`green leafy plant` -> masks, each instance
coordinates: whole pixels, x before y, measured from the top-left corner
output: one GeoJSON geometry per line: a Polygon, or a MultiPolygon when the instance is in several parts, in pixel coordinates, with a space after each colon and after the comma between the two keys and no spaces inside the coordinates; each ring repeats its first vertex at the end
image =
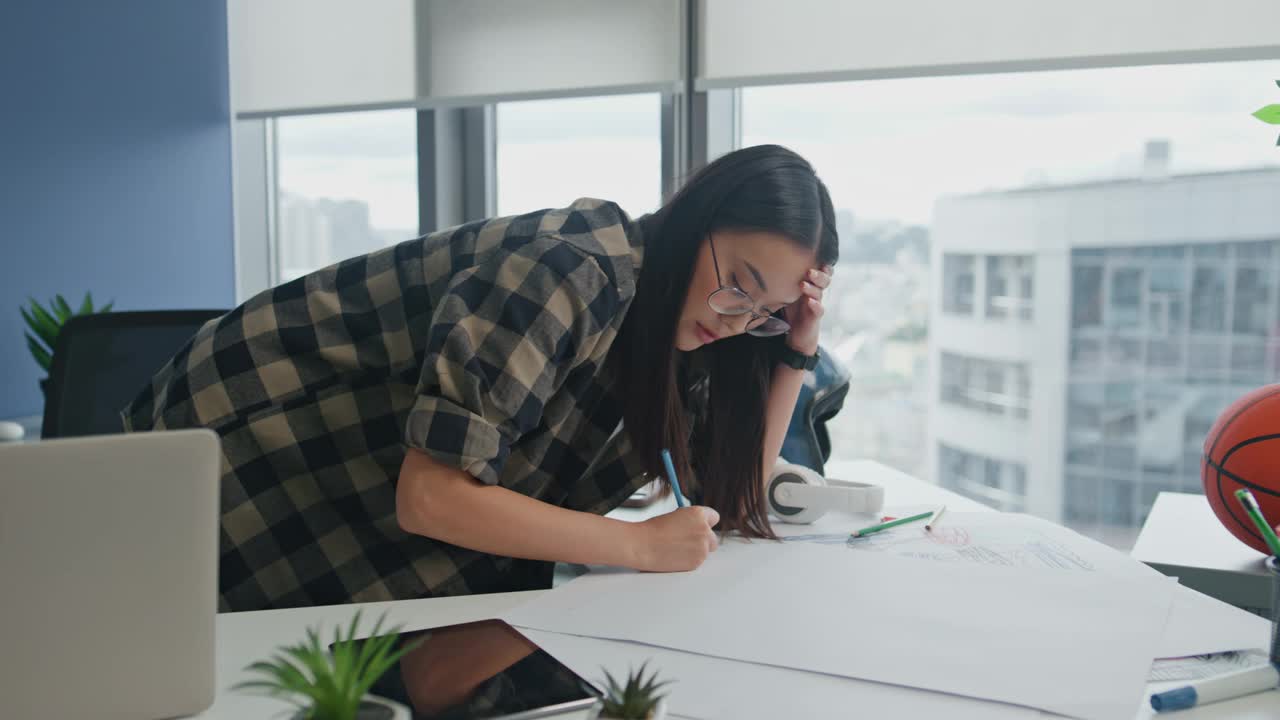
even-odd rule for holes
{"type": "Polygon", "coordinates": [[[113,301],[95,310],[91,294],[87,292],[78,309],[73,309],[61,294],[56,295],[47,309],[33,298],[29,298],[30,308],[19,308],[29,330],[25,333],[29,349],[33,357],[47,374],[51,366],[53,349],[62,326],[72,317],[91,314],[109,312],[115,303],[113,301]]]}
{"type": "Polygon", "coordinates": [[[360,617],[357,611],[344,638],[340,628],[334,629],[334,642],[331,652],[322,645],[318,631],[312,627],[307,629],[305,642],[281,648],[269,661],[259,661],[248,666],[246,670],[264,675],[265,679],[242,682],[234,686],[234,690],[258,691],[291,702],[310,720],[354,720],[363,698],[376,681],[404,655],[414,649],[418,643],[409,643],[399,649],[394,649],[400,628],[396,626],[380,634],[385,615],[379,618],[372,631],[372,637],[364,640],[355,640],[360,617]]]}
{"type": "Polygon", "coordinates": [[[659,690],[670,684],[670,681],[658,681],[656,671],[646,678],[645,673],[647,662],[637,670],[630,673],[624,685],[620,685],[608,671],[604,671],[606,680],[606,695],[603,701],[603,717],[613,718],[617,720],[647,720],[664,695],[657,694],[659,690]]]}
{"type": "MultiPolygon", "coordinates": [[[[1263,107],[1253,113],[1253,116],[1266,123],[1274,125],[1280,125],[1280,104],[1272,104],[1263,107]]],[[[1277,138],[1277,146],[1280,146],[1280,137],[1277,138]]],[[[1276,84],[1280,88],[1280,80],[1276,80],[1276,84]]]]}

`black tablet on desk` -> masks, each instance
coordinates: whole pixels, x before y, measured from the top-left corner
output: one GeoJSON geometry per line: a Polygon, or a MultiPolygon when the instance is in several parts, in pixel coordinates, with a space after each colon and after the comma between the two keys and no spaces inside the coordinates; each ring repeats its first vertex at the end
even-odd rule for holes
{"type": "Polygon", "coordinates": [[[415,720],[529,720],[568,712],[590,710],[587,717],[594,717],[600,706],[601,692],[502,620],[483,621],[405,633],[398,638],[396,647],[418,644],[384,674],[369,692],[401,703],[410,708],[415,720]]]}

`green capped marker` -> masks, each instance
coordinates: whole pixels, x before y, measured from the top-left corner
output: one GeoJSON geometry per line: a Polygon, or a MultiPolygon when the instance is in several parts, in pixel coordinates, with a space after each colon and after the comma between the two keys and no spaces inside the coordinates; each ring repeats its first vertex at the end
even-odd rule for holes
{"type": "Polygon", "coordinates": [[[929,511],[912,516],[878,524],[853,532],[852,537],[857,538],[862,537],[904,524],[917,521],[928,518],[934,515],[934,511],[929,511]]]}
{"type": "Polygon", "coordinates": [[[1280,540],[1263,516],[1255,498],[1249,490],[1245,488],[1235,491],[1235,495],[1251,519],[1258,528],[1265,542],[1271,550],[1273,556],[1280,557],[1280,540]]]}

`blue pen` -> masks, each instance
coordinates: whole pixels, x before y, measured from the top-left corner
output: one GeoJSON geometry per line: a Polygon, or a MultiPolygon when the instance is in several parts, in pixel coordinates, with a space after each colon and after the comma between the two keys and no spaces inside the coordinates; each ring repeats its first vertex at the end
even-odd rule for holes
{"type": "Polygon", "coordinates": [[[674,467],[669,451],[666,449],[661,450],[661,456],[665,466],[669,482],[673,490],[678,507],[685,507],[687,503],[683,495],[674,467]]]}
{"type": "Polygon", "coordinates": [[[1152,695],[1150,701],[1153,709],[1159,712],[1173,711],[1273,689],[1280,683],[1280,673],[1275,665],[1269,664],[1198,681],[1187,686],[1152,695]]]}

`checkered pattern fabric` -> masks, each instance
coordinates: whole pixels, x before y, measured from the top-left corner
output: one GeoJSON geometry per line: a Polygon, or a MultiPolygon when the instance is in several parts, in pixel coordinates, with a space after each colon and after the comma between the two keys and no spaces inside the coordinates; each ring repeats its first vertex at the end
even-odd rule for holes
{"type": "Polygon", "coordinates": [[[339,263],[257,295],[223,317],[208,322],[122,413],[128,431],[209,427],[222,437],[220,608],[234,611],[527,589],[550,586],[552,564],[492,556],[403,532],[395,517],[395,485],[407,445],[478,478],[566,508],[601,513],[616,507],[644,481],[624,433],[615,433],[622,415],[604,362],[635,291],[644,246],[638,228],[613,203],[583,199],[567,208],[467,224],[339,263]]]}

